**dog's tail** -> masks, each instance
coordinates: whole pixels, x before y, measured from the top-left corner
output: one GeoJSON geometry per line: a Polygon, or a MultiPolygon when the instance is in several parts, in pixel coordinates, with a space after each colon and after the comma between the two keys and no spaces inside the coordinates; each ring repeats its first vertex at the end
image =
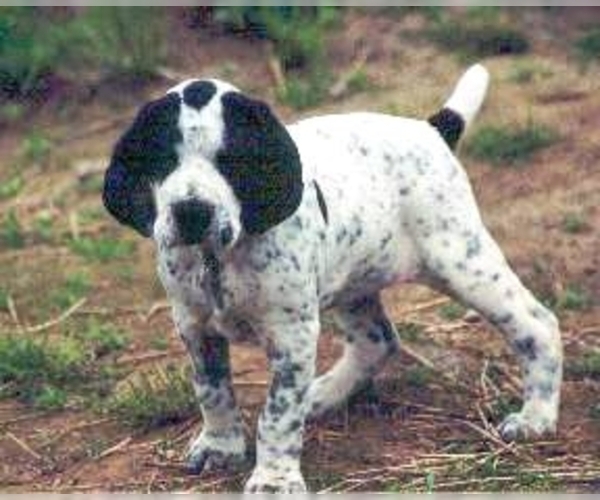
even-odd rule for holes
{"type": "Polygon", "coordinates": [[[429,117],[427,121],[437,129],[451,149],[454,149],[463,132],[472,121],[482,105],[487,91],[489,80],[489,74],[486,68],[480,64],[475,64],[468,69],[459,80],[450,96],[440,111],[429,117]]]}

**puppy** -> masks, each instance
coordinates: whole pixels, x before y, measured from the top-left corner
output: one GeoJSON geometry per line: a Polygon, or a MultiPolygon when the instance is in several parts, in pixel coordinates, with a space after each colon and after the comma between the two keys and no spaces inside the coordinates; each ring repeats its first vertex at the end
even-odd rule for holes
{"type": "Polygon", "coordinates": [[[562,350],[557,319],[520,283],[483,224],[467,177],[452,150],[480,107],[488,85],[488,72],[479,64],[465,72],[443,108],[425,121],[371,113],[353,113],[310,118],[285,127],[264,103],[219,80],[188,80],[174,87],[163,96],[146,104],[116,145],[105,178],[103,198],[108,211],[120,222],[155,241],[158,273],[171,302],[174,324],[189,352],[194,370],[193,382],[203,416],[203,429],[190,446],[187,459],[193,470],[233,467],[243,461],[247,452],[242,420],[232,389],[227,342],[251,335],[265,346],[273,379],[258,424],[255,468],[245,486],[247,492],[293,492],[306,490],[300,467],[304,420],[338,405],[398,350],[398,336],[381,303],[380,290],[397,282],[422,282],[445,292],[479,312],[503,334],[518,356],[524,379],[524,406],[499,426],[506,439],[555,431],[562,371],[562,350]],[[345,336],[345,354],[329,372],[315,378],[315,357],[321,310],[332,309],[345,336]]]}

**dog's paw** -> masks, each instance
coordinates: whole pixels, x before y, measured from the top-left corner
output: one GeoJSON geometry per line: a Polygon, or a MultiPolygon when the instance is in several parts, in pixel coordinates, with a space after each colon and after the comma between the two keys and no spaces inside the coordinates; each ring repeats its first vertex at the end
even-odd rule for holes
{"type": "Polygon", "coordinates": [[[247,493],[299,493],[306,492],[306,485],[302,476],[299,470],[281,470],[257,466],[248,480],[245,485],[244,492],[247,493]]]}
{"type": "Polygon", "coordinates": [[[218,431],[203,430],[200,434],[190,445],[186,454],[186,462],[188,471],[193,474],[198,474],[203,471],[214,470],[235,470],[240,468],[246,461],[246,444],[244,435],[241,428],[232,428],[218,431]]]}
{"type": "Polygon", "coordinates": [[[508,415],[500,425],[498,429],[504,440],[509,441],[513,441],[519,439],[533,439],[538,438],[544,435],[553,434],[556,432],[556,419],[544,415],[543,412],[535,415],[531,413],[521,412],[517,412],[508,415]]]}

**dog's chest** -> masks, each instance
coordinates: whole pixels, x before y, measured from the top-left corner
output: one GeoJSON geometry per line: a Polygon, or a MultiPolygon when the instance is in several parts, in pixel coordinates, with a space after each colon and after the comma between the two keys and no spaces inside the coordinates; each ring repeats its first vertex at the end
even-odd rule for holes
{"type": "Polygon", "coordinates": [[[258,341],[250,319],[265,309],[264,278],[247,266],[238,266],[231,262],[225,265],[212,256],[204,254],[196,247],[181,247],[159,253],[157,261],[158,275],[171,302],[184,309],[196,318],[203,328],[215,330],[233,341],[258,341]]]}

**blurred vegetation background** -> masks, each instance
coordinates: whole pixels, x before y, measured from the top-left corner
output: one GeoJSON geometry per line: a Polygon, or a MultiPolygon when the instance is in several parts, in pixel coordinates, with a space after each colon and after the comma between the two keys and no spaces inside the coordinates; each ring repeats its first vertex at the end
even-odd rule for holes
{"type": "MultiPolygon", "coordinates": [[[[26,7],[0,8],[0,97],[2,104],[0,120],[18,119],[24,111],[14,103],[40,102],[49,97],[58,87],[86,85],[92,89],[105,83],[117,81],[139,86],[161,75],[181,48],[177,44],[174,32],[182,27],[173,23],[174,14],[184,19],[187,28],[217,36],[243,37],[249,40],[269,41],[280,72],[277,95],[280,101],[297,109],[314,106],[323,101],[333,82],[327,55],[327,36],[343,25],[342,18],[350,10],[378,10],[386,15],[398,18],[416,10],[429,20],[419,36],[466,59],[477,59],[491,55],[522,54],[531,49],[527,33],[519,30],[503,12],[510,9],[495,7],[474,7],[454,9],[433,6],[417,7],[356,7],[292,6],[268,7],[258,6],[214,7],[26,7]]],[[[600,51],[600,29],[590,29],[574,42],[573,52],[584,62],[597,58],[600,51]]],[[[368,83],[359,71],[348,84],[360,89],[368,83]]]]}
{"type": "MultiPolygon", "coordinates": [[[[190,29],[209,31],[214,34],[270,41],[282,75],[292,74],[293,78],[281,79],[277,97],[297,108],[309,107],[320,103],[332,81],[327,60],[327,35],[341,25],[340,19],[350,8],[314,6],[283,6],[279,7],[240,6],[236,7],[193,7],[177,8],[155,7],[7,7],[0,9],[0,97],[5,101],[19,102],[44,100],[57,86],[81,83],[93,86],[111,79],[139,84],[157,77],[180,48],[170,43],[173,34],[170,13],[178,11],[190,29]]],[[[526,34],[520,32],[500,14],[500,9],[492,7],[474,7],[466,9],[461,17],[449,16],[447,8],[430,7],[377,8],[391,17],[418,10],[428,18],[430,23],[422,35],[442,47],[459,52],[465,57],[480,58],[489,55],[528,52],[529,44],[526,34]]],[[[576,49],[584,57],[596,57],[600,46],[600,30],[589,32],[577,42],[576,49]]],[[[14,106],[5,106],[2,110],[3,119],[18,118],[21,110],[14,106]]],[[[358,74],[353,84],[360,87],[364,82],[358,74]]]]}

